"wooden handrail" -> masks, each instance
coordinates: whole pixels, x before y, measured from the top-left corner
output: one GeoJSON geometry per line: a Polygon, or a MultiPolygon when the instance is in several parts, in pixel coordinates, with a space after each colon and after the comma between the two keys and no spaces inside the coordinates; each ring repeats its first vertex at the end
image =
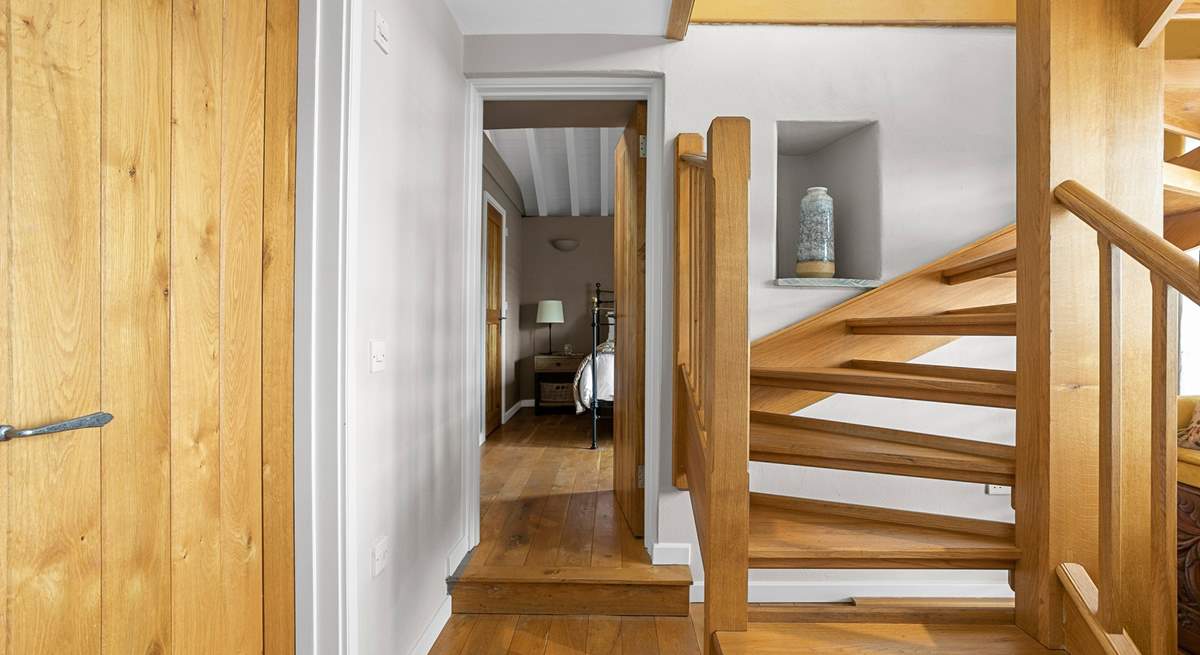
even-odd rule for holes
{"type": "Polygon", "coordinates": [[[742,631],[746,630],[749,556],[749,429],[748,240],[749,122],[743,118],[716,118],[708,133],[709,154],[705,157],[700,134],[680,134],[676,141],[676,235],[674,433],[674,478],[676,485],[689,490],[705,570],[704,607],[704,653],[714,653],[712,634],[717,631],[742,631]]]}
{"type": "Polygon", "coordinates": [[[1101,235],[1194,302],[1200,303],[1200,264],[1184,252],[1077,181],[1067,180],[1056,186],[1054,193],[1057,200],[1101,235]]]}
{"type": "Polygon", "coordinates": [[[1138,653],[1137,649],[1123,632],[1123,551],[1125,547],[1122,502],[1127,492],[1122,474],[1124,385],[1123,378],[1122,252],[1149,269],[1151,286],[1150,439],[1149,455],[1151,559],[1154,563],[1149,582],[1157,600],[1150,608],[1149,653],[1175,652],[1175,573],[1176,505],[1174,498],[1177,477],[1175,423],[1178,376],[1178,300],[1181,294],[1200,304],[1200,264],[1175,246],[1075,180],[1067,180],[1053,190],[1058,201],[1097,232],[1099,253],[1099,398],[1098,579],[1093,586],[1082,566],[1064,562],[1058,573],[1079,618],[1089,627],[1092,644],[1107,653],[1138,653]]]}

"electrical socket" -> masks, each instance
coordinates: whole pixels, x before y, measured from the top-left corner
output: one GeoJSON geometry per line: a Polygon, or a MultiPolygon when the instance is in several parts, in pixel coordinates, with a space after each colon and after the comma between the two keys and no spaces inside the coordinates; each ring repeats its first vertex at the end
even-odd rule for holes
{"type": "Polygon", "coordinates": [[[990,484],[985,485],[986,495],[998,495],[1011,496],[1012,490],[1010,486],[990,484]]]}

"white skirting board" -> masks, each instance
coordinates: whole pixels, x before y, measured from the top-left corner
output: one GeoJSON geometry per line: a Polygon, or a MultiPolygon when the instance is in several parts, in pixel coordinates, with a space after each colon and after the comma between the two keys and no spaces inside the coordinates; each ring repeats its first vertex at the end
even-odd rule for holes
{"type": "Polygon", "coordinates": [[[521,408],[532,408],[536,405],[534,399],[523,399],[514,404],[512,407],[505,412],[502,418],[502,424],[508,422],[521,408]]]}
{"type": "MultiPolygon", "coordinates": [[[[808,582],[754,581],[749,584],[748,603],[759,603],[843,602],[855,597],[886,597],[1013,598],[1013,591],[1005,584],[910,584],[855,582],[808,582]]],[[[704,581],[696,581],[690,589],[690,602],[704,602],[704,581]]]]}
{"type": "Polygon", "coordinates": [[[651,560],[654,565],[691,565],[691,544],[685,543],[673,543],[661,542],[653,544],[651,551],[651,560]]]}
{"type": "Polygon", "coordinates": [[[452,603],[450,595],[446,595],[433,617],[414,646],[410,651],[410,655],[428,655],[440,634],[452,615],[452,603]]]}
{"type": "Polygon", "coordinates": [[[464,535],[450,550],[446,559],[446,576],[450,577],[457,571],[469,551],[468,540],[464,535]]]}

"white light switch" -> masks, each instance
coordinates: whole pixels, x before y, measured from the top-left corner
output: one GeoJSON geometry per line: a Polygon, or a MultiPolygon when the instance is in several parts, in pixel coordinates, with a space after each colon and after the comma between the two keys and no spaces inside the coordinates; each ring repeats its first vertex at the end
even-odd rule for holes
{"type": "Polygon", "coordinates": [[[385,54],[390,53],[390,28],[387,22],[379,12],[374,12],[375,23],[374,32],[374,40],[376,44],[385,54]]]}
{"type": "Polygon", "coordinates": [[[386,342],[382,340],[372,340],[369,342],[370,372],[372,373],[384,371],[386,363],[386,342]]]}
{"type": "Polygon", "coordinates": [[[377,577],[388,565],[390,557],[390,543],[387,536],[382,536],[376,542],[372,550],[373,566],[372,564],[373,577],[377,577]]]}

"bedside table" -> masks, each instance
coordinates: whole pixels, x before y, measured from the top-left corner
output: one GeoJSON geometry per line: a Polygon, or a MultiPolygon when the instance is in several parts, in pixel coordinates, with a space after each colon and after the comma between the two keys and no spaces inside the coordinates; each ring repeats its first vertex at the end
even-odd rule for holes
{"type": "Polygon", "coordinates": [[[554,354],[550,355],[534,355],[535,415],[554,413],[574,413],[575,409],[573,385],[575,375],[583,361],[585,356],[581,354],[554,354]]]}

